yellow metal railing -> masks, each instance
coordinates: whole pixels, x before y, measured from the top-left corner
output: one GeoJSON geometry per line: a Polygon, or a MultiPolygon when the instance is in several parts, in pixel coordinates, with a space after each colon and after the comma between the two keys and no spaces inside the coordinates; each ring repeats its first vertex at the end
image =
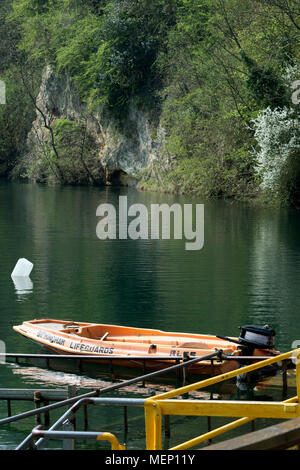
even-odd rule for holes
{"type": "Polygon", "coordinates": [[[162,450],[162,415],[185,416],[209,416],[238,417],[239,419],[174,447],[169,450],[182,450],[190,448],[249,422],[257,418],[269,418],[288,419],[295,418],[300,416],[300,406],[299,402],[300,392],[300,348],[248,366],[243,367],[236,370],[167,392],[147,399],[145,403],[145,414],[146,444],[148,450],[162,450]],[[187,393],[207,387],[238,376],[290,358],[294,358],[296,363],[296,378],[297,396],[283,402],[228,401],[216,400],[218,401],[180,399],[178,400],[174,398],[187,393]]]}
{"type": "Polygon", "coordinates": [[[111,450],[126,450],[126,446],[119,443],[119,442],[116,436],[113,434],[107,432],[103,432],[97,436],[97,440],[106,441],[110,442],[111,446],[111,450]]]}

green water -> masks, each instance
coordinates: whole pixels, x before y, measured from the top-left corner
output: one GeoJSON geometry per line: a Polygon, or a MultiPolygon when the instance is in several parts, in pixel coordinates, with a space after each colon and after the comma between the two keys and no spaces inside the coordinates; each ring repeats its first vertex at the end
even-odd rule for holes
{"type": "MultiPolygon", "coordinates": [[[[5,341],[7,352],[39,352],[39,348],[14,332],[11,327],[28,319],[43,317],[119,324],[175,331],[237,335],[239,324],[269,324],[277,331],[277,347],[282,351],[289,350],[293,341],[300,338],[300,329],[298,319],[300,308],[300,213],[294,210],[257,208],[218,201],[206,202],[200,199],[140,192],[133,189],[117,188],[58,188],[12,183],[0,181],[0,340],[5,341]],[[142,203],[148,206],[153,203],[205,203],[205,245],[201,251],[185,251],[185,240],[112,240],[100,241],[96,236],[96,208],[100,203],[109,202],[117,205],[119,195],[127,195],[129,204],[142,203]],[[10,277],[14,265],[20,256],[31,260],[35,266],[31,276],[33,288],[23,293],[16,289],[10,277]]],[[[81,387],[95,385],[94,379],[37,368],[0,365],[0,387],[58,387],[75,382],[81,387]]],[[[120,410],[102,409],[93,412],[91,427],[96,430],[112,430],[132,448],[144,448],[144,431],[143,416],[141,410],[130,410],[129,435],[124,435],[120,410]]],[[[35,424],[33,419],[0,427],[0,448],[12,448],[22,440],[35,424]]],[[[175,420],[176,429],[170,444],[198,435],[205,424],[191,418],[187,426],[183,419],[175,420]]],[[[148,391],[137,389],[122,392],[122,396],[143,395],[148,391]]],[[[31,404],[13,403],[13,412],[29,409],[31,404]]],[[[6,417],[6,403],[0,404],[0,417],[6,417]]],[[[95,443],[77,443],[78,447],[95,448],[95,443]]],[[[51,446],[60,446],[59,442],[53,442],[51,446]]]]}

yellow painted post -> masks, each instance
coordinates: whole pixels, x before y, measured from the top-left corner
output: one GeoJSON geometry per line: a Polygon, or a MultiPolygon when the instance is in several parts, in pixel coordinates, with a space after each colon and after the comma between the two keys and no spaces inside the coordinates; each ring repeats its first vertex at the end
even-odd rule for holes
{"type": "Polygon", "coordinates": [[[162,414],[160,406],[151,398],[145,402],[145,419],[146,441],[146,446],[147,450],[162,450],[162,414]]]}

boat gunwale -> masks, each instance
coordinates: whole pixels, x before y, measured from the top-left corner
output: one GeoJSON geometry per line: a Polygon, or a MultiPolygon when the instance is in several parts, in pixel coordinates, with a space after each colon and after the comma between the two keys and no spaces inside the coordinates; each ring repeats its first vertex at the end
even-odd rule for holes
{"type": "MultiPolygon", "coordinates": [[[[148,336],[171,336],[175,338],[189,338],[207,340],[212,340],[220,344],[227,344],[227,341],[218,338],[214,335],[208,334],[188,333],[176,332],[172,332],[155,329],[147,328],[130,327],[119,325],[85,322],[69,321],[65,320],[45,319],[38,319],[36,320],[31,320],[25,321],[20,325],[14,326],[13,328],[29,325],[34,327],[37,325],[42,328],[49,331],[55,331],[58,335],[64,334],[68,335],[73,334],[60,330],[55,330],[41,325],[44,323],[57,323],[66,325],[68,324],[80,327],[95,327],[95,326],[111,328],[118,328],[126,330],[134,331],[147,332],[153,332],[156,334],[148,336]]],[[[99,339],[86,337],[75,335],[76,337],[81,338],[85,338],[88,340],[99,341],[99,339]]],[[[140,334],[138,335],[130,334],[126,336],[131,336],[142,337],[147,335],[140,334]]],[[[228,337],[231,339],[237,340],[237,337],[228,337]]],[[[231,348],[235,350],[236,349],[233,344],[231,348]]]]}

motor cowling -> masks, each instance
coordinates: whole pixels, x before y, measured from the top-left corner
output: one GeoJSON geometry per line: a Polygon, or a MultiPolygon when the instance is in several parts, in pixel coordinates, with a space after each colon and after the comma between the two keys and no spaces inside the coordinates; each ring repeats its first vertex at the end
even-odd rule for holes
{"type": "Polygon", "coordinates": [[[240,327],[239,343],[243,349],[247,348],[249,351],[256,349],[267,349],[272,350],[275,346],[275,338],[276,334],[274,330],[267,325],[262,327],[251,325],[246,326],[240,327]]]}
{"type": "Polygon", "coordinates": [[[252,356],[255,351],[265,350],[274,351],[275,343],[275,331],[267,325],[262,327],[253,325],[248,325],[246,326],[240,327],[240,335],[238,339],[231,338],[225,336],[217,335],[218,338],[237,344],[241,356],[252,356]]]}

